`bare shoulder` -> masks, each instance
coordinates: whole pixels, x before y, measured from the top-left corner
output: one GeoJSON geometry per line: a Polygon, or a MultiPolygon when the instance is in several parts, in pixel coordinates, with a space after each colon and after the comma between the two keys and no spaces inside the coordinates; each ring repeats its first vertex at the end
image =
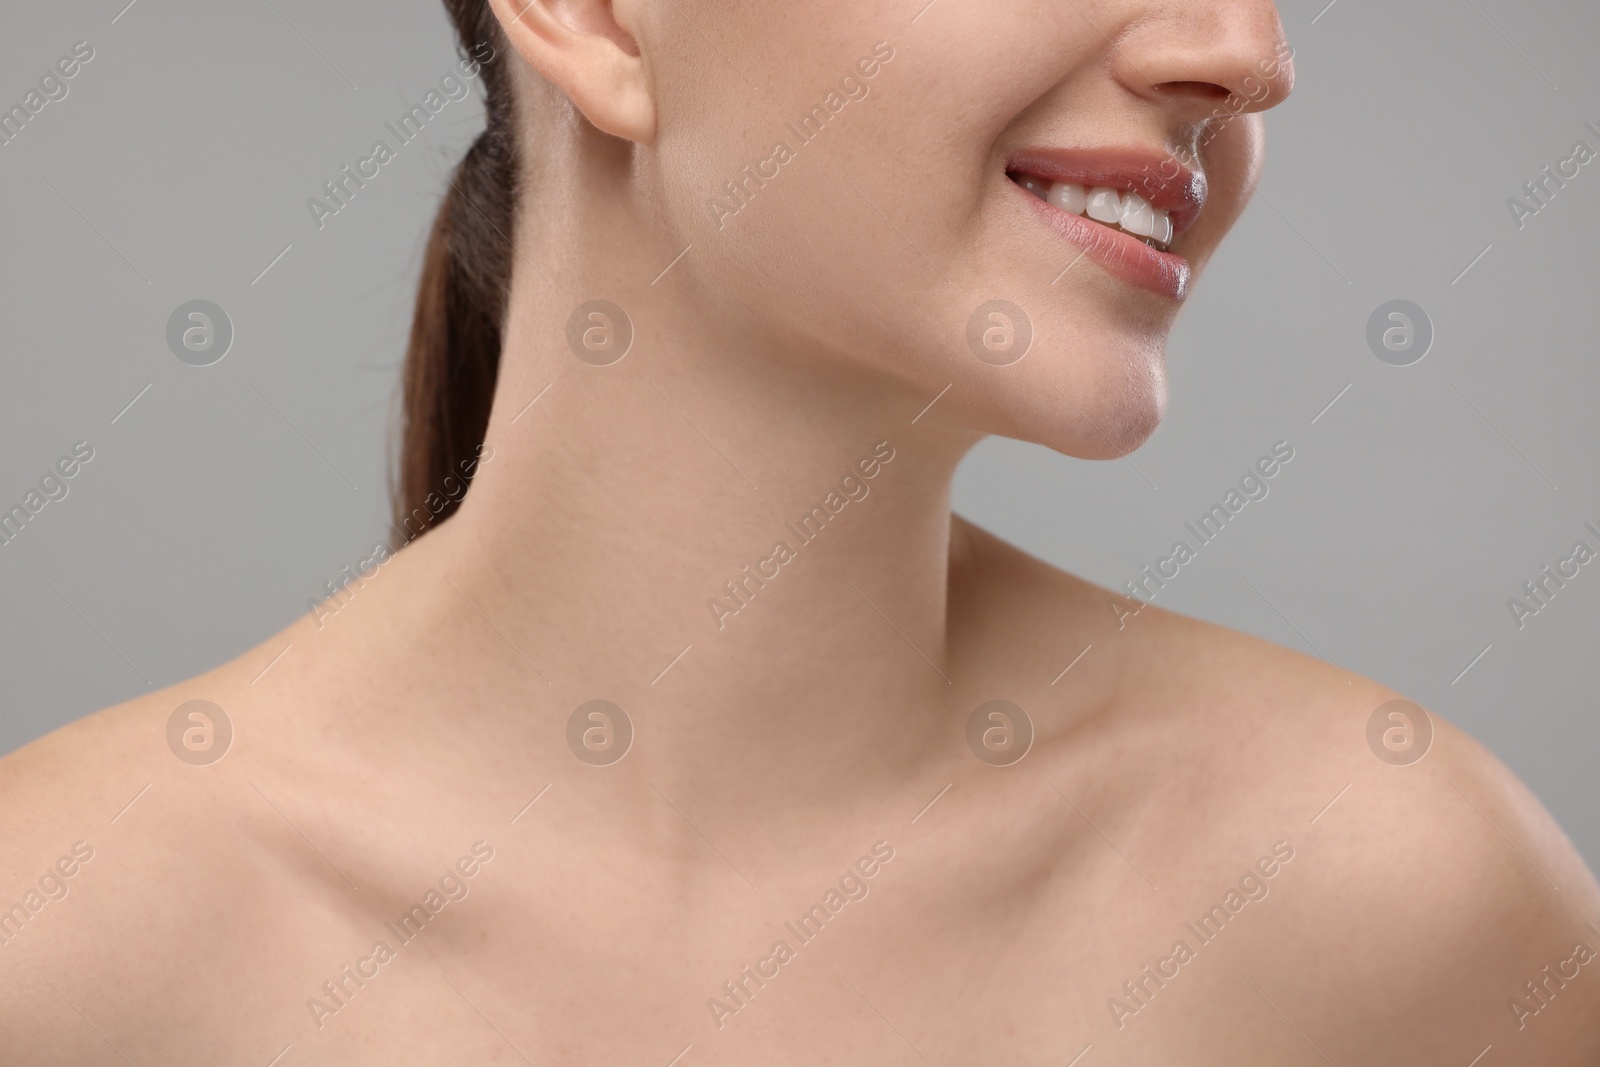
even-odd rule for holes
{"type": "Polygon", "coordinates": [[[114,897],[117,839],[127,827],[117,817],[156,774],[159,766],[143,756],[145,724],[155,712],[152,698],[146,697],[81,719],[40,738],[0,759],[0,950],[6,965],[0,977],[0,1058],[8,1062],[68,1063],[73,1055],[93,1056],[88,1048],[51,1050],[51,1042],[66,1029],[57,1013],[70,1008],[59,999],[73,997],[73,977],[109,978],[103,963],[95,966],[96,950],[84,940],[85,902],[96,911],[114,897]]]}
{"type": "MultiPolygon", "coordinates": [[[[1150,620],[1189,652],[1177,674],[1198,694],[1190,719],[1209,736],[1208,759],[1231,783],[1211,782],[1219,801],[1294,840],[1299,857],[1262,929],[1258,973],[1267,1008],[1295,1021],[1327,1056],[1373,1063],[1415,1063],[1446,1055],[1467,1064],[1491,1046],[1513,1061],[1579,1065],[1600,1062],[1600,889],[1571,843],[1532,792],[1493,754],[1437,711],[1366,678],[1258,639],[1174,615],[1150,620]]],[[[1199,808],[1220,818],[1216,804],[1199,808]]]]}
{"type": "MultiPolygon", "coordinates": [[[[175,820],[142,823],[134,817],[153,798],[181,789],[187,810],[205,815],[212,787],[221,779],[235,779],[241,746],[250,757],[259,759],[278,722],[271,699],[248,683],[281,642],[270,641],[203,674],[82,717],[0,758],[0,874],[10,873],[12,863],[28,864],[37,849],[49,850],[64,836],[112,842],[130,824],[142,841],[158,835],[175,820]],[[236,744],[248,732],[251,744],[236,744]]],[[[180,833],[186,828],[180,820],[173,828],[180,833]]]]}
{"type": "Polygon", "coordinates": [[[108,708],[66,725],[0,758],[0,908],[10,907],[13,924],[0,919],[0,942],[13,949],[37,937],[36,931],[54,926],[55,894],[65,899],[106,867],[124,865],[129,851],[146,851],[172,822],[164,818],[152,824],[140,818],[142,807],[161,807],[161,797],[185,768],[184,758],[199,766],[212,753],[225,753],[231,739],[226,713],[206,714],[217,706],[189,700],[204,686],[192,681],[108,708]],[[58,870],[58,878],[71,880],[62,887],[40,877],[58,869],[57,860],[71,854],[80,859],[71,875],[58,870]],[[169,743],[169,727],[180,707],[181,728],[174,728],[176,751],[169,743]],[[26,916],[11,905],[24,901],[26,916]]]}
{"type": "Polygon", "coordinates": [[[1168,862],[1175,888],[1192,881],[1195,915],[1217,894],[1206,885],[1236,877],[1269,842],[1285,842],[1295,855],[1237,943],[1237,970],[1259,989],[1240,988],[1266,1020],[1292,1021],[1304,1040],[1337,1063],[1471,1062],[1490,1044],[1505,1060],[1557,1065],[1600,1063],[1600,887],[1563,832],[1528,788],[1488,750],[1433,709],[1350,671],[1255,637],[1141,604],[1057,570],[968,526],[969,574],[1010,630],[1007,646],[1047,633],[1062,663],[1088,648],[1068,677],[1093,698],[1078,736],[1112,735],[1141,786],[1128,792],[1142,814],[1127,821],[1152,854],[1168,862]]]}
{"type": "Polygon", "coordinates": [[[104,831],[127,802],[162,769],[158,755],[172,756],[163,746],[160,713],[170,703],[171,693],[164,692],[143,696],[74,721],[0,758],[0,876],[14,880],[28,868],[16,869],[15,864],[28,864],[39,849],[49,850],[69,838],[104,838],[104,831]]]}
{"type": "MultiPolygon", "coordinates": [[[[0,1061],[46,1064],[96,1062],[109,1051],[83,1022],[83,1010],[104,1019],[135,1011],[148,993],[151,975],[169,973],[198,930],[206,932],[215,920],[203,898],[218,891],[211,829],[231,818],[230,807],[201,763],[229,742],[226,722],[205,714],[208,704],[191,705],[175,731],[177,751],[168,742],[173,714],[207,687],[196,679],[87,716],[0,758],[0,1061]]],[[[235,839],[250,832],[232,820],[235,839]]]]}

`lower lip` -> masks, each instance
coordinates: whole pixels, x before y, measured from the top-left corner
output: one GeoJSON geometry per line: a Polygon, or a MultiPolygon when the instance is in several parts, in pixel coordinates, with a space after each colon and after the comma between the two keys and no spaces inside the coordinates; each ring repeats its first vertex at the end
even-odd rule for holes
{"type": "Polygon", "coordinates": [[[1044,222],[1069,242],[1081,248],[1084,255],[1110,274],[1126,282],[1178,302],[1184,301],[1188,293],[1191,271],[1188,261],[1181,256],[1156,250],[1134,236],[1055,207],[1008,178],[1006,182],[1036,210],[1044,222]]]}

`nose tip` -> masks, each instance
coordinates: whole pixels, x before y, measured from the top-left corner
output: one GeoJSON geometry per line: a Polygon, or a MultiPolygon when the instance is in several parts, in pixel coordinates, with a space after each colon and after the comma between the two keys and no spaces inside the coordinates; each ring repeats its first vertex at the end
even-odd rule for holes
{"type": "Polygon", "coordinates": [[[1153,90],[1165,97],[1192,100],[1198,108],[1224,106],[1233,113],[1265,111],[1284,101],[1292,93],[1293,81],[1292,54],[1286,47],[1283,56],[1273,54],[1257,64],[1257,69],[1249,70],[1225,81],[1169,81],[1152,86],[1153,90]]]}
{"type": "Polygon", "coordinates": [[[1285,101],[1294,87],[1293,56],[1274,5],[1263,0],[1239,0],[1232,2],[1193,0],[1170,18],[1145,21],[1120,41],[1113,61],[1118,77],[1131,91],[1179,110],[1188,121],[1267,110],[1285,101]]]}

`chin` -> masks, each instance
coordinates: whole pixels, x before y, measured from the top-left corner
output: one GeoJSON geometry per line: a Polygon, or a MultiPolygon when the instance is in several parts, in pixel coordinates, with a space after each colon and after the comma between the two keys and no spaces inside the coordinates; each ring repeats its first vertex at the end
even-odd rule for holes
{"type": "Polygon", "coordinates": [[[1152,358],[1147,355],[1096,368],[1090,373],[1052,374],[1035,388],[1031,381],[1026,394],[1012,397],[1007,427],[996,431],[1078,459],[1120,459],[1150,440],[1166,412],[1166,367],[1159,349],[1152,358]]]}
{"type": "Polygon", "coordinates": [[[1094,460],[1119,458],[1135,451],[1155,433],[1166,411],[1168,392],[1163,343],[1157,342],[1129,346],[1125,341],[1087,361],[1064,353],[1035,352],[1027,358],[1043,357],[1003,400],[1005,428],[995,428],[1002,435],[1039,444],[1066,455],[1094,460]]]}

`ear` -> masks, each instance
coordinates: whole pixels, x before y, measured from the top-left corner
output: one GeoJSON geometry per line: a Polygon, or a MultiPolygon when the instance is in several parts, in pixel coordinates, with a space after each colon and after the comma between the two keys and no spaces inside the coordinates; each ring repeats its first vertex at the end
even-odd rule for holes
{"type": "MultiPolygon", "coordinates": [[[[621,24],[612,0],[490,0],[491,6],[511,46],[534,70],[563,92],[593,125],[607,134],[641,143],[649,143],[655,135],[655,106],[640,49],[631,32],[621,24]]],[[[630,15],[635,6],[627,3],[630,15]]]]}

